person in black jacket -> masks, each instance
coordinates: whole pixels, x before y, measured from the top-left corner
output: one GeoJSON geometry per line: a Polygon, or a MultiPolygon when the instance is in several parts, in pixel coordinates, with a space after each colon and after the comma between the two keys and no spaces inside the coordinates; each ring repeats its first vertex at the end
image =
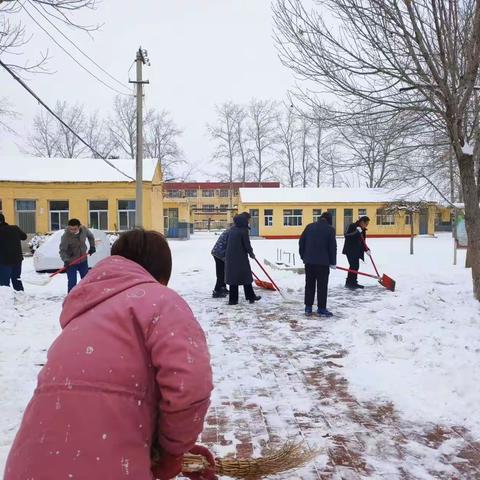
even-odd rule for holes
{"type": "Polygon", "coordinates": [[[335,231],[332,226],[332,215],[328,212],[324,212],[316,222],[307,225],[300,238],[299,243],[300,256],[305,264],[306,283],[305,284],[305,314],[308,316],[312,315],[312,311],[315,295],[315,288],[317,291],[317,298],[318,308],[317,313],[321,316],[329,317],[333,315],[327,308],[327,303],[329,272],[329,268],[336,269],[336,264],[337,246],[336,242],[335,231]]]}
{"type": "Polygon", "coordinates": [[[250,243],[248,222],[249,218],[249,214],[239,214],[234,217],[234,226],[230,227],[225,255],[225,282],[230,286],[229,291],[229,305],[234,305],[238,304],[238,286],[243,284],[245,297],[251,304],[261,299],[261,297],[256,295],[252,287],[253,279],[250,265],[248,257],[254,259],[255,257],[250,243]]]}
{"type": "Polygon", "coordinates": [[[9,286],[11,283],[15,291],[24,291],[23,285],[20,279],[21,275],[23,256],[22,252],[21,241],[27,239],[27,236],[18,226],[6,224],[4,215],[0,213],[0,286],[9,286]]]}
{"type": "MultiPolygon", "coordinates": [[[[360,263],[360,259],[364,260],[364,253],[370,254],[370,252],[366,245],[366,232],[370,220],[368,216],[361,216],[355,223],[351,223],[344,235],[345,241],[342,253],[346,255],[349,263],[349,268],[358,272],[360,263]]],[[[345,287],[352,290],[365,288],[362,285],[358,284],[357,278],[357,274],[349,272],[347,276],[345,287]]]]}

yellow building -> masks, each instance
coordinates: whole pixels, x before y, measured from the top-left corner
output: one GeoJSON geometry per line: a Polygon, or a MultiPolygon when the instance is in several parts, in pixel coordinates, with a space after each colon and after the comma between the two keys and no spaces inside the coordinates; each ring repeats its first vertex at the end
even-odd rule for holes
{"type": "Polygon", "coordinates": [[[244,187],[273,188],[279,188],[280,184],[276,182],[188,182],[165,182],[164,187],[164,210],[165,222],[164,226],[167,236],[176,236],[175,232],[177,225],[186,223],[193,224],[196,230],[224,229],[232,220],[234,214],[238,212],[239,198],[239,189],[244,187]]]}
{"type": "MultiPolygon", "coordinates": [[[[272,189],[240,188],[240,208],[244,211],[249,211],[252,216],[251,225],[251,235],[267,238],[298,238],[307,224],[317,220],[323,211],[328,211],[332,214],[334,227],[338,235],[342,236],[348,225],[364,215],[370,218],[368,233],[369,237],[408,237],[411,231],[410,216],[402,212],[395,214],[385,211],[387,204],[398,200],[398,196],[383,189],[333,188],[288,188],[272,189]]],[[[436,208],[435,202],[431,202],[418,213],[413,215],[414,234],[434,235],[436,208]]]]}
{"type": "MultiPolygon", "coordinates": [[[[64,229],[69,218],[77,218],[84,224],[90,227],[108,231],[120,231],[127,230],[135,226],[135,161],[131,159],[123,160],[109,160],[118,170],[109,165],[101,159],[64,159],[52,158],[19,157],[3,159],[0,171],[0,210],[5,216],[8,223],[16,224],[28,234],[41,233],[64,229]]],[[[163,232],[163,207],[162,178],[158,163],[154,160],[149,159],[144,161],[143,181],[143,227],[163,232]]]]}

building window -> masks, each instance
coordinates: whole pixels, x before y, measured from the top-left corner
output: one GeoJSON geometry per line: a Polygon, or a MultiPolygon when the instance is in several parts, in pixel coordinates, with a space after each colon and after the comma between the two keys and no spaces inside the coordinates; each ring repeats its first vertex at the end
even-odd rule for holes
{"type": "Polygon", "coordinates": [[[238,197],[239,195],[239,189],[234,189],[233,194],[234,196],[238,197]]]}
{"type": "Polygon", "coordinates": [[[197,197],[197,190],[193,189],[189,189],[185,190],[185,196],[189,198],[192,198],[197,197]]]}
{"type": "Polygon", "coordinates": [[[392,213],[388,213],[383,209],[377,209],[376,218],[377,216],[377,225],[382,226],[387,226],[394,225],[395,223],[395,215],[392,213]]]}
{"type": "Polygon", "coordinates": [[[211,211],[215,210],[215,205],[211,204],[207,204],[203,205],[203,210],[206,210],[211,211]]]}
{"type": "Polygon", "coordinates": [[[135,200],[118,200],[118,227],[119,231],[124,231],[129,230],[134,228],[136,224],[136,204],[135,200]]]}
{"type": "Polygon", "coordinates": [[[213,189],[208,189],[206,190],[202,190],[202,197],[214,197],[215,195],[215,190],[213,189]]]}
{"type": "Polygon", "coordinates": [[[102,230],[108,230],[108,200],[90,200],[89,203],[89,226],[92,228],[102,230]]]}
{"type": "Polygon", "coordinates": [[[227,204],[221,204],[220,206],[220,210],[227,211],[229,207],[229,205],[227,204]]]}
{"type": "Polygon", "coordinates": [[[220,190],[219,191],[219,196],[223,198],[229,197],[229,190],[227,189],[222,189],[220,190]]]}
{"type": "Polygon", "coordinates": [[[412,217],[411,213],[405,213],[405,225],[411,225],[411,217],[412,217]]]}
{"type": "Polygon", "coordinates": [[[167,197],[172,198],[181,198],[182,196],[182,191],[180,190],[168,190],[167,193],[167,197]]]}
{"type": "Polygon", "coordinates": [[[26,233],[36,233],[36,200],[15,200],[16,220],[17,225],[26,233]]]}
{"type": "Polygon", "coordinates": [[[50,231],[56,231],[64,229],[67,227],[69,216],[69,201],[49,201],[49,207],[50,231]]]}
{"type": "Polygon", "coordinates": [[[313,220],[314,222],[318,221],[322,213],[322,209],[313,209],[313,220]]]}
{"type": "Polygon", "coordinates": [[[363,216],[367,216],[367,209],[360,209],[359,207],[358,212],[358,216],[361,217],[363,216]]]}
{"type": "Polygon", "coordinates": [[[264,209],[264,226],[269,227],[273,226],[273,209],[264,209]]]}
{"type": "Polygon", "coordinates": [[[302,226],[303,212],[301,209],[286,209],[284,210],[283,211],[283,216],[284,226],[302,226]]]}

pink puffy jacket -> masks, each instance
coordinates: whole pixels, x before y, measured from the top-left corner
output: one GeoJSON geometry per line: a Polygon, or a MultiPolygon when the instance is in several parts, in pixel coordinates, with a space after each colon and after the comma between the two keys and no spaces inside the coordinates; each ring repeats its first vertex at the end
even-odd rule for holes
{"type": "Polygon", "coordinates": [[[118,480],[122,479],[151,480],[150,451],[154,434],[163,450],[178,456],[191,448],[202,430],[212,388],[210,361],[204,334],[188,306],[179,295],[159,283],[139,265],[122,257],[114,256],[99,263],[66,298],[60,320],[63,330],[49,350],[47,362],[38,377],[38,386],[25,412],[21,426],[8,457],[4,480],[118,480]]]}

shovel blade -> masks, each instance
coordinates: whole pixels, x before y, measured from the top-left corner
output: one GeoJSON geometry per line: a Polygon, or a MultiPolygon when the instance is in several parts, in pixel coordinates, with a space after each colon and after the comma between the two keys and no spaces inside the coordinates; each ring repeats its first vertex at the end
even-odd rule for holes
{"type": "Polygon", "coordinates": [[[385,274],[383,274],[383,275],[379,281],[379,283],[387,289],[393,292],[395,291],[396,281],[390,277],[385,274]]]}
{"type": "Polygon", "coordinates": [[[269,290],[275,291],[276,290],[274,286],[269,282],[256,279],[255,282],[255,284],[259,287],[264,289],[269,290]]]}
{"type": "Polygon", "coordinates": [[[34,275],[22,276],[21,281],[33,285],[40,286],[44,286],[50,283],[51,279],[50,275],[47,274],[43,275],[34,275]]]}

